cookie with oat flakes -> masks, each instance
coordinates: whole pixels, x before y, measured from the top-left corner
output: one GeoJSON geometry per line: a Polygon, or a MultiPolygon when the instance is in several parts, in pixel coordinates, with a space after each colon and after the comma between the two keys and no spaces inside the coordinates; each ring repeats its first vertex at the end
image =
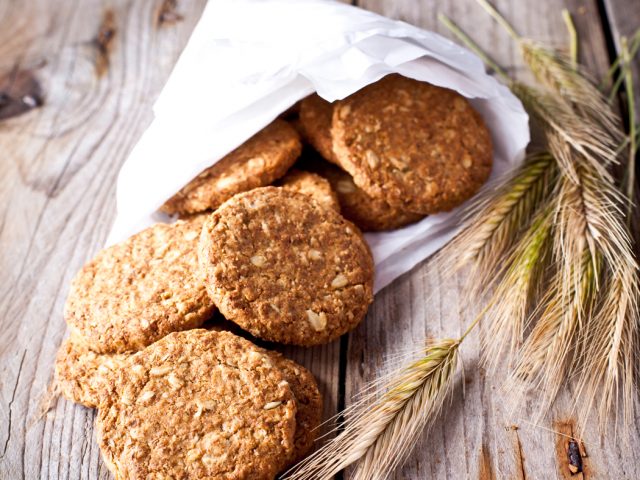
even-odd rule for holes
{"type": "MultiPolygon", "coordinates": [[[[323,405],[323,398],[314,375],[309,370],[278,352],[262,348],[256,347],[262,353],[268,356],[276,368],[280,370],[291,389],[296,401],[296,429],[294,437],[294,448],[288,466],[290,466],[299,461],[310,451],[318,434],[318,430],[321,424],[323,405]]],[[[225,331],[239,335],[247,335],[247,332],[241,330],[232,322],[225,321],[206,327],[210,331],[225,331]]]]}
{"type": "Polygon", "coordinates": [[[104,401],[105,395],[108,395],[112,387],[112,383],[115,373],[129,356],[129,354],[99,354],[94,352],[77,339],[71,337],[63,341],[58,351],[55,364],[55,384],[63,396],[73,402],[78,403],[90,408],[96,408],[104,401]]]}
{"type": "Polygon", "coordinates": [[[303,458],[311,449],[318,433],[318,429],[321,423],[323,404],[323,400],[315,378],[310,371],[279,353],[274,351],[259,349],[269,356],[275,367],[279,369],[288,383],[296,401],[296,428],[294,438],[294,448],[288,465],[292,465],[303,458]]]}
{"type": "Polygon", "coordinates": [[[355,224],[363,231],[381,231],[397,229],[416,222],[422,219],[425,215],[404,211],[392,206],[382,199],[370,196],[355,184],[351,175],[334,165],[327,162],[314,162],[314,170],[327,179],[338,198],[342,215],[355,224]]]}
{"type": "Polygon", "coordinates": [[[284,175],[301,153],[301,144],[299,136],[295,129],[284,120],[277,119],[219,161],[202,172],[165,203],[160,210],[171,215],[178,214],[182,216],[214,209],[235,194],[270,184],[284,175]]]}
{"type": "Polygon", "coordinates": [[[308,346],[330,342],[354,328],[362,320],[373,298],[373,260],[367,245],[358,229],[336,212],[309,201],[305,195],[274,187],[265,187],[240,194],[229,200],[210,216],[203,229],[199,249],[200,266],[207,278],[207,288],[214,302],[224,316],[257,337],[275,342],[308,346]]]}
{"type": "Polygon", "coordinates": [[[215,308],[207,293],[203,277],[197,266],[197,248],[199,236],[206,216],[201,215],[173,224],[156,224],[120,243],[102,250],[82,268],[73,280],[65,308],[65,318],[72,332],[93,350],[99,353],[120,353],[139,350],[172,332],[198,327],[213,314],[215,308]]]}
{"type": "Polygon", "coordinates": [[[333,148],[331,136],[331,128],[333,112],[333,104],[325,100],[316,94],[313,94],[303,99],[300,104],[299,121],[300,130],[303,137],[308,143],[326,159],[334,163],[337,161],[333,152],[333,148]]]}
{"type": "Polygon", "coordinates": [[[295,169],[288,172],[276,185],[291,191],[301,193],[307,195],[326,208],[330,208],[339,212],[340,208],[337,197],[330,184],[326,179],[314,173],[295,169]]]}
{"type": "Polygon", "coordinates": [[[464,97],[454,91],[394,74],[364,88],[334,105],[331,128],[332,150],[337,164],[353,176],[354,182],[369,195],[383,200],[396,208],[421,214],[428,214],[451,210],[475,194],[488,178],[492,168],[492,146],[490,134],[481,117],[464,97]]]}
{"type": "Polygon", "coordinates": [[[100,407],[96,421],[97,438],[105,463],[117,478],[137,479],[162,478],[238,480],[243,479],[272,479],[287,463],[293,451],[296,407],[294,396],[283,375],[268,357],[248,341],[227,332],[217,332],[197,329],[171,334],[129,358],[116,377],[110,400],[100,407]]]}

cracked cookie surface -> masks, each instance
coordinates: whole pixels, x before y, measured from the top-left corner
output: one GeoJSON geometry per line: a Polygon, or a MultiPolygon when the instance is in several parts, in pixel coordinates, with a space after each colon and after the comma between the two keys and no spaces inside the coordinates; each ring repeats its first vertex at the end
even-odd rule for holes
{"type": "Polygon", "coordinates": [[[197,263],[197,248],[199,236],[206,216],[201,215],[173,224],[158,224],[148,228],[124,241],[101,251],[83,267],[73,280],[65,308],[65,318],[73,334],[77,336],[93,350],[100,353],[119,353],[139,350],[172,332],[198,327],[213,314],[215,308],[207,293],[205,283],[197,263]]]}
{"type": "Polygon", "coordinates": [[[200,265],[207,278],[207,287],[211,297],[224,316],[257,337],[282,343],[308,346],[330,342],[354,328],[362,320],[373,297],[373,261],[369,249],[357,228],[336,212],[308,201],[306,196],[275,187],[265,187],[235,196],[210,216],[203,229],[199,249],[200,265]]]}
{"type": "Polygon", "coordinates": [[[117,478],[137,479],[164,478],[233,480],[244,479],[272,479],[287,463],[293,452],[296,406],[291,389],[280,371],[267,356],[250,342],[227,332],[215,332],[198,329],[171,334],[128,359],[116,378],[110,401],[99,409],[96,421],[98,443],[106,463],[117,478]]]}
{"type": "Polygon", "coordinates": [[[202,172],[163,205],[160,209],[166,213],[185,215],[214,209],[235,194],[270,184],[285,174],[301,153],[301,144],[299,136],[295,129],[284,120],[277,119],[215,164],[202,172]]]}
{"type": "Polygon", "coordinates": [[[370,195],[382,199],[394,207],[421,214],[429,214],[451,210],[475,194],[488,178],[491,171],[493,154],[490,134],[481,117],[464,97],[454,91],[394,74],[364,88],[334,105],[331,128],[332,150],[338,165],[351,174],[356,184],[370,195]]]}

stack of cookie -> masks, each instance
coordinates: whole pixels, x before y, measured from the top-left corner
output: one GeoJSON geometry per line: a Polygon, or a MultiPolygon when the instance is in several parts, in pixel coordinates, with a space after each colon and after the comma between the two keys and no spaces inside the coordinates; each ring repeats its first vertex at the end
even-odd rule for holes
{"type": "Polygon", "coordinates": [[[491,145],[486,128],[464,98],[448,90],[391,75],[340,102],[328,104],[315,95],[301,102],[296,129],[282,118],[275,121],[188,184],[162,207],[163,211],[181,217],[174,225],[158,224],[98,253],[74,278],[64,313],[71,335],[61,346],[56,364],[56,381],[64,397],[98,410],[96,422],[99,443],[105,462],[117,478],[179,478],[270,479],[311,450],[323,405],[315,379],[310,372],[279,354],[254,345],[261,340],[309,347],[330,342],[356,327],[365,315],[373,297],[373,259],[361,231],[396,228],[417,221],[425,215],[450,209],[472,195],[487,178],[491,165],[491,145]],[[302,143],[297,131],[329,161],[301,159],[302,143]],[[237,326],[231,334],[224,318],[237,326]]]}

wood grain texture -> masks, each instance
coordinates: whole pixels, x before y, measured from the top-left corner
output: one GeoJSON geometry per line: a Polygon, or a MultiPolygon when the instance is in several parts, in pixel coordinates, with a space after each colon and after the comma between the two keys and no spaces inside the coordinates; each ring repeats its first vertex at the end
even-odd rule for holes
{"type": "MultiPolygon", "coordinates": [[[[46,416],[39,415],[52,375],[52,361],[65,332],[62,309],[71,276],[102,246],[115,214],[115,181],[118,169],[151,119],[151,108],[201,12],[206,0],[24,0],[0,0],[0,93],[0,111],[8,112],[0,121],[0,271],[4,274],[0,286],[0,479],[110,479],[94,440],[92,411],[57,398],[46,416]]],[[[516,418],[506,411],[499,378],[488,377],[477,365],[480,342],[475,334],[464,347],[465,384],[457,383],[454,398],[430,435],[425,436],[397,478],[417,479],[430,478],[568,478],[569,448],[566,438],[526,423],[526,413],[516,418]]],[[[286,348],[285,353],[311,369],[318,378],[326,400],[324,417],[335,414],[344,387],[347,401],[362,385],[382,373],[386,356],[425,336],[457,335],[478,307],[468,304],[463,286],[464,275],[448,279],[427,261],[379,293],[364,325],[349,337],[346,362],[347,385],[340,385],[340,350],[347,342],[311,349],[286,348]]],[[[440,10],[453,18],[514,74],[527,77],[511,42],[472,0],[366,0],[361,6],[441,32],[436,17],[440,10]]],[[[580,32],[583,61],[595,71],[602,72],[608,63],[603,31],[595,1],[501,2],[497,4],[524,35],[561,44],[567,40],[558,10],[565,4],[574,13],[580,32]]],[[[590,430],[585,442],[584,478],[633,478],[640,467],[638,431],[629,450],[610,438],[602,441],[590,430]]],[[[542,427],[566,433],[577,427],[568,407],[568,391],[542,427]]],[[[624,0],[606,0],[609,17],[620,21],[611,30],[627,31],[624,0]]]]}

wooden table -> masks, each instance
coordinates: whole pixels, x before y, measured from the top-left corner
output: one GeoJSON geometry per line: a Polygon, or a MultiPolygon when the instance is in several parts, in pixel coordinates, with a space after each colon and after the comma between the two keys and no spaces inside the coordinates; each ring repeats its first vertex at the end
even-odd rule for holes
{"type": "MultiPolygon", "coordinates": [[[[57,398],[48,413],[41,415],[41,406],[52,377],[52,362],[66,329],[61,313],[71,276],[102,246],[115,214],[115,181],[119,168],[151,119],[151,108],[202,11],[205,0],[0,0],[0,345],[0,479],[13,479],[111,478],[100,459],[93,433],[94,412],[57,398]]],[[[640,431],[636,420],[629,448],[613,437],[600,438],[594,426],[586,426],[583,454],[584,472],[571,476],[568,466],[567,442],[578,426],[569,406],[573,390],[566,390],[547,419],[535,426],[526,414],[512,415],[503,407],[509,394],[501,390],[502,376],[490,377],[477,365],[482,328],[462,347],[465,366],[464,391],[458,382],[451,402],[431,433],[420,440],[415,452],[395,478],[417,479],[516,478],[520,479],[581,478],[634,479],[640,470],[640,431]]],[[[446,279],[434,264],[423,263],[378,294],[365,322],[355,332],[333,344],[311,349],[286,349],[289,354],[316,373],[326,398],[325,415],[329,417],[349,402],[353,394],[380,372],[386,354],[397,351],[419,338],[458,335],[477,309],[467,305],[462,276],[446,279]]],[[[568,37],[559,10],[569,8],[579,29],[581,59],[595,74],[602,74],[615,54],[620,34],[629,34],[640,25],[639,0],[499,0],[497,6],[523,35],[564,46],[568,37]]],[[[473,0],[362,0],[358,5],[448,35],[436,19],[440,11],[454,19],[504,66],[519,78],[527,75],[513,43],[473,0]]],[[[535,405],[535,394],[527,401],[535,405]]]]}

